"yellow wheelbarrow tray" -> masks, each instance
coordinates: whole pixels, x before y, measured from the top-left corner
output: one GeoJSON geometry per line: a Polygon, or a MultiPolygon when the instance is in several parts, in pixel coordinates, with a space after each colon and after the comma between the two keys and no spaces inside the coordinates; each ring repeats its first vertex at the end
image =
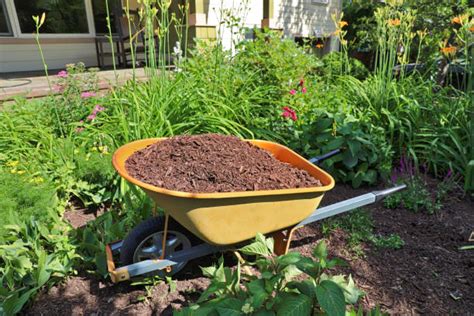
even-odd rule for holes
{"type": "Polygon", "coordinates": [[[296,224],[311,214],[319,204],[325,192],[334,187],[334,180],[330,175],[285,146],[272,142],[260,140],[244,140],[258,147],[268,151],[277,159],[305,171],[322,182],[323,186],[303,188],[219,193],[190,193],[170,190],[145,183],[132,177],[125,168],[125,162],[132,154],[150,145],[164,140],[164,138],[153,138],[132,142],[121,147],[116,151],[113,157],[113,165],[120,175],[130,182],[142,188],[153,200],[161,208],[193,234],[210,244],[217,245],[231,245],[255,237],[256,233],[266,234],[296,224]]]}
{"type": "MultiPolygon", "coordinates": [[[[131,277],[174,267],[178,271],[190,260],[234,247],[254,238],[257,233],[271,234],[275,241],[275,254],[283,254],[288,251],[293,231],[298,227],[375,202],[390,194],[403,189],[404,185],[381,191],[373,192],[317,209],[325,193],[335,186],[334,178],[316,165],[341,151],[337,149],[325,155],[307,160],[285,146],[273,142],[260,140],[244,140],[271,153],[275,158],[307,172],[321,182],[323,186],[291,189],[212,193],[192,193],[170,190],[145,183],[132,177],[125,168],[125,161],[135,152],[167,138],[151,138],[131,142],[119,148],[113,155],[113,164],[118,173],[129,182],[142,188],[158,206],[185,228],[184,235],[177,231],[168,241],[168,216],[163,228],[156,228],[159,232],[150,232],[140,235],[140,227],[143,223],[132,230],[124,241],[117,241],[106,246],[108,268],[113,282],[126,280],[131,277]],[[133,244],[136,248],[133,258],[133,263],[117,268],[115,267],[114,256],[130,251],[130,238],[137,238],[137,232],[140,238],[150,239],[158,234],[162,238],[160,242],[153,241],[150,247],[143,248],[144,242],[133,244]],[[186,241],[186,235],[192,234],[200,239],[200,243],[191,247],[186,241]],[[134,255],[143,250],[154,253],[148,258],[142,259],[134,255]],[[172,244],[177,238],[183,242],[177,252],[172,244]]],[[[147,221],[153,221],[157,218],[151,218],[147,221]]]]}

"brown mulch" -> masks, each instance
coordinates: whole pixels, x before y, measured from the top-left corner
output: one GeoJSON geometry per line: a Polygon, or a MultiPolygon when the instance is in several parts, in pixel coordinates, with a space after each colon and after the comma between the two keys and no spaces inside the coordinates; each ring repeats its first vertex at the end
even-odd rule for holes
{"type": "MultiPolygon", "coordinates": [[[[374,220],[375,232],[382,235],[397,234],[405,241],[405,245],[399,250],[373,248],[371,245],[365,245],[365,257],[356,257],[349,249],[346,242],[347,234],[339,230],[334,231],[328,239],[330,255],[343,257],[350,265],[337,271],[352,275],[356,283],[367,295],[360,301],[366,309],[378,305],[385,311],[392,315],[472,315],[474,311],[474,251],[459,251],[459,247],[466,244],[470,234],[474,229],[474,216],[472,200],[452,198],[437,214],[413,213],[404,209],[387,210],[380,203],[370,208],[374,220]]],[[[146,292],[143,286],[133,286],[129,283],[113,284],[108,281],[101,281],[85,274],[70,278],[62,284],[43,291],[23,314],[32,315],[170,315],[173,309],[190,304],[199,297],[199,293],[210,283],[199,271],[199,266],[208,266],[217,261],[218,255],[193,260],[176,279],[176,291],[170,293],[168,285],[163,282],[152,288],[151,295],[145,300],[146,292]]],[[[297,231],[291,250],[309,255],[316,244],[322,237],[318,223],[304,228],[297,231]]],[[[328,204],[370,191],[366,189],[354,189],[344,185],[338,185],[334,190],[326,194],[323,203],[328,204]]],[[[232,255],[225,255],[226,263],[234,264],[232,255]]]]}
{"type": "Polygon", "coordinates": [[[204,135],[176,136],[151,145],[135,153],[126,160],[126,170],[135,178],[150,184],[172,190],[197,193],[228,192],[283,189],[321,186],[320,181],[312,177],[308,172],[296,168],[287,163],[281,162],[268,152],[238,138],[234,136],[227,136],[216,134],[202,134],[204,135]]]}

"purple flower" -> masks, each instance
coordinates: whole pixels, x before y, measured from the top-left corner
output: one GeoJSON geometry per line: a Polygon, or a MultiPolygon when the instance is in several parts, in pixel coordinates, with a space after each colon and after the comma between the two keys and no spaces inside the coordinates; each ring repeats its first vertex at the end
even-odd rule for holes
{"type": "Polygon", "coordinates": [[[95,119],[96,117],[96,113],[94,113],[90,114],[88,117],[87,115],[87,120],[91,121],[95,119]]]}
{"type": "Polygon", "coordinates": [[[67,78],[68,76],[68,75],[67,71],[63,70],[62,70],[57,73],[57,77],[63,78],[67,78]]]}
{"type": "Polygon", "coordinates": [[[85,98],[94,97],[96,96],[96,93],[95,92],[91,92],[87,91],[89,92],[82,92],[81,94],[81,98],[85,98]]]}
{"type": "Polygon", "coordinates": [[[391,181],[394,185],[397,181],[398,179],[398,177],[397,173],[393,172],[395,173],[392,173],[391,177],[391,181]]]}

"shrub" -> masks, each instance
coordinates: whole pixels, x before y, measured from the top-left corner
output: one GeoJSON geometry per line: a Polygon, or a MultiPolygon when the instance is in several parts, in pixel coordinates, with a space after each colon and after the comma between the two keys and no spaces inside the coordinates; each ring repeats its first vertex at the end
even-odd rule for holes
{"type": "Polygon", "coordinates": [[[176,315],[204,315],[228,313],[230,314],[307,315],[324,312],[330,315],[346,315],[346,305],[355,304],[363,294],[355,285],[350,275],[347,279],[344,275],[331,276],[327,274],[327,270],[341,264],[342,260],[329,258],[325,242],[320,242],[313,251],[314,260],[293,252],[280,256],[273,256],[273,240],[258,234],[254,242],[240,249],[241,254],[256,256],[255,261],[239,263],[235,270],[225,267],[222,258],[217,266],[202,268],[203,274],[211,279],[211,284],[202,294],[196,304],[177,312],[176,315]],[[302,274],[306,277],[303,281],[296,281],[295,277],[302,274]],[[257,268],[258,273],[250,272],[249,267],[257,268]]]}

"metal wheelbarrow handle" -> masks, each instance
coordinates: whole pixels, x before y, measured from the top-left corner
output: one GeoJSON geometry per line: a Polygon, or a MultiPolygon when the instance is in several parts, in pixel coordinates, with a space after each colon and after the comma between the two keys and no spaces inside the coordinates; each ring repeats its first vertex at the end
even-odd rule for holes
{"type": "Polygon", "coordinates": [[[323,161],[336,155],[340,153],[341,151],[341,149],[335,149],[325,154],[311,158],[308,160],[312,163],[316,165],[318,165],[323,162],[323,161]]]}

